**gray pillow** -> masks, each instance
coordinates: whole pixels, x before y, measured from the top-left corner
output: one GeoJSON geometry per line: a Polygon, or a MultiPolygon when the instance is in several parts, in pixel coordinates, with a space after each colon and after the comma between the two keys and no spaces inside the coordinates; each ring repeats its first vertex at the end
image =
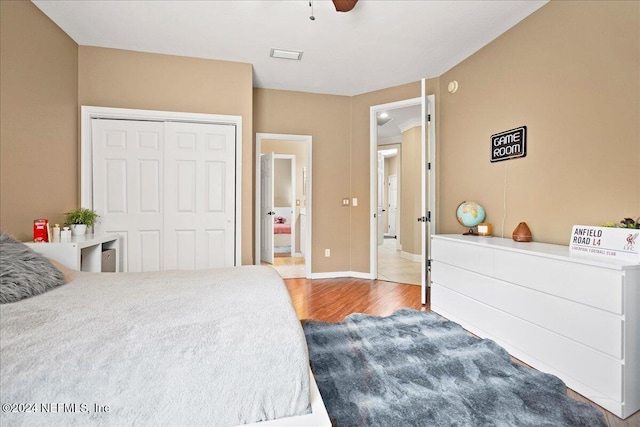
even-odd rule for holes
{"type": "Polygon", "coordinates": [[[57,269],[43,256],[35,252],[22,243],[17,241],[0,231],[0,304],[15,302],[33,296],[38,295],[65,283],[63,274],[57,269]]]}

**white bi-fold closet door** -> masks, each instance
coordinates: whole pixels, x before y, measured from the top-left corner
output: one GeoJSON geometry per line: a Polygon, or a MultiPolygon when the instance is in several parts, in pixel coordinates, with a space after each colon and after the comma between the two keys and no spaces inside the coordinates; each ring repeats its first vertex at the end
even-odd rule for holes
{"type": "Polygon", "coordinates": [[[200,269],[233,266],[235,261],[235,127],[231,125],[176,122],[93,119],[91,123],[92,131],[93,207],[100,216],[95,232],[118,233],[122,236],[123,262],[125,271],[153,271],[175,269],[200,269]]]}

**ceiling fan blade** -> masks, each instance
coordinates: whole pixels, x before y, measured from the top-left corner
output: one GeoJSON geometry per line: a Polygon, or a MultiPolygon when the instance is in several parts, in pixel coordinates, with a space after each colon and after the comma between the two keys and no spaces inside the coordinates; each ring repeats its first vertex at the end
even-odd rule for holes
{"type": "Polygon", "coordinates": [[[333,0],[334,5],[336,9],[336,11],[341,12],[347,12],[353,9],[355,6],[358,0],[333,0]]]}

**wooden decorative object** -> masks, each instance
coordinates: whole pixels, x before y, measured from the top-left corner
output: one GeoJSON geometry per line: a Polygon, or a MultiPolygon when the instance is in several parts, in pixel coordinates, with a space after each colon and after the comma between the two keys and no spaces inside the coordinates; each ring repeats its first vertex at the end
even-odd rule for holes
{"type": "Polygon", "coordinates": [[[358,0],[333,0],[334,5],[336,9],[336,11],[341,12],[347,12],[353,9],[355,6],[358,0]]]}
{"type": "Polygon", "coordinates": [[[532,236],[531,232],[529,228],[525,222],[520,222],[516,228],[514,229],[512,237],[514,241],[521,242],[532,242],[532,236]]]}

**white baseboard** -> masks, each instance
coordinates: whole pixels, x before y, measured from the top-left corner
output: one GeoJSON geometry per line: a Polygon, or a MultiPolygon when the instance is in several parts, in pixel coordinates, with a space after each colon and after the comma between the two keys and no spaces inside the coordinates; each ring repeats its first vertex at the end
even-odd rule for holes
{"type": "Polygon", "coordinates": [[[333,272],[311,273],[310,279],[320,279],[341,278],[350,277],[354,278],[367,279],[373,279],[370,273],[357,272],[351,271],[343,271],[341,272],[333,272]]]}
{"type": "Polygon", "coordinates": [[[415,262],[421,262],[422,258],[422,255],[420,254],[414,254],[406,252],[401,252],[400,254],[401,258],[409,260],[415,262]]]}

